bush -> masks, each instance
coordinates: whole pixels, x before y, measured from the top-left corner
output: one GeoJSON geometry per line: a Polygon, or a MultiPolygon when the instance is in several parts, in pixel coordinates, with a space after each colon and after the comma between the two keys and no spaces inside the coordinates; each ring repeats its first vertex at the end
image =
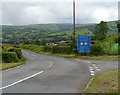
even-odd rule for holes
{"type": "Polygon", "coordinates": [[[70,46],[61,46],[57,45],[55,46],[44,46],[43,51],[46,52],[50,52],[54,54],[71,54],[72,51],[71,50],[70,46]]]}
{"type": "Polygon", "coordinates": [[[91,50],[90,55],[96,55],[94,56],[100,55],[104,55],[105,52],[103,47],[102,46],[98,44],[93,44],[95,45],[91,45],[91,50]]]}
{"type": "Polygon", "coordinates": [[[14,52],[5,52],[7,53],[2,53],[2,62],[5,63],[9,63],[18,62],[18,58],[16,53],[14,52]]]}
{"type": "Polygon", "coordinates": [[[44,46],[43,51],[46,52],[52,52],[52,46],[46,45],[48,46],[44,46]]]}
{"type": "Polygon", "coordinates": [[[71,52],[71,48],[68,46],[54,46],[52,49],[52,53],[53,53],[56,54],[54,53],[63,54],[70,54],[71,52]]]}
{"type": "Polygon", "coordinates": [[[111,55],[118,55],[119,53],[119,49],[120,51],[119,46],[119,44],[114,44],[111,49],[110,52],[111,55]]]}
{"type": "Polygon", "coordinates": [[[18,58],[21,59],[22,57],[22,53],[21,49],[15,48],[10,48],[9,47],[8,52],[16,52],[18,58]]]}

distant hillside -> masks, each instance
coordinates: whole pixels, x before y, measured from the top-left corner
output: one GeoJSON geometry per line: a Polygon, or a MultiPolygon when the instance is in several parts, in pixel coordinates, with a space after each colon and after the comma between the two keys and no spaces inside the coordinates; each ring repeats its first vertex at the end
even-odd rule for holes
{"type": "MultiPolygon", "coordinates": [[[[71,37],[73,32],[72,31],[73,25],[71,24],[39,24],[35,25],[31,25],[17,26],[13,26],[3,25],[2,28],[2,39],[4,43],[13,43],[17,41],[31,40],[40,39],[38,40],[45,39],[50,40],[54,39],[61,40],[70,40],[70,36],[71,37]]],[[[94,33],[94,29],[96,25],[96,24],[76,24],[76,35],[90,35],[92,36],[93,31],[94,33]]],[[[112,22],[108,22],[109,30],[109,35],[113,35],[117,33],[117,30],[116,21],[110,21],[112,22]]]]}

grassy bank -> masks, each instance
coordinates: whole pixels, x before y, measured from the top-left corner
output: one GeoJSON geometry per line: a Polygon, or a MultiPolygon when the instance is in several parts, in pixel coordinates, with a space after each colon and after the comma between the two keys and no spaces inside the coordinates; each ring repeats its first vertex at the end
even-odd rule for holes
{"type": "MultiPolygon", "coordinates": [[[[85,93],[118,93],[118,69],[113,69],[115,70],[111,70],[97,74],[95,75],[92,81],[86,90],[85,93]]],[[[119,70],[120,72],[120,69],[119,70]]]]}
{"type": "Polygon", "coordinates": [[[4,70],[12,68],[25,64],[26,59],[23,55],[22,57],[22,52],[20,48],[16,48],[12,46],[14,45],[10,44],[0,44],[0,49],[1,47],[0,52],[1,53],[0,60],[0,70],[4,70]]]}
{"type": "Polygon", "coordinates": [[[12,68],[25,64],[26,58],[24,57],[23,56],[21,60],[18,61],[20,62],[12,63],[0,63],[0,71],[3,70],[4,70],[12,68]]]}
{"type": "Polygon", "coordinates": [[[107,56],[109,55],[97,56],[83,56],[72,54],[54,54],[50,52],[43,52],[43,46],[37,45],[29,45],[31,44],[26,45],[22,44],[20,47],[23,49],[34,52],[47,55],[51,56],[55,56],[69,58],[77,58],[87,60],[104,60],[109,61],[107,60],[111,61],[114,60],[118,60],[118,55],[111,55],[107,56]]]}
{"type": "MultiPolygon", "coordinates": [[[[76,58],[84,60],[100,60],[109,61],[118,60],[118,56],[117,55],[111,56],[106,55],[102,56],[77,56],[74,54],[68,54],[70,55],[64,54],[54,54],[42,52],[38,52],[36,53],[46,54],[44,55],[54,56],[68,58],[76,58]]],[[[33,50],[33,52],[34,52],[34,51],[33,50]]]]}
{"type": "Polygon", "coordinates": [[[88,60],[100,60],[109,61],[118,60],[118,55],[108,55],[110,56],[106,55],[102,55],[104,56],[77,56],[77,58],[88,60]]]}

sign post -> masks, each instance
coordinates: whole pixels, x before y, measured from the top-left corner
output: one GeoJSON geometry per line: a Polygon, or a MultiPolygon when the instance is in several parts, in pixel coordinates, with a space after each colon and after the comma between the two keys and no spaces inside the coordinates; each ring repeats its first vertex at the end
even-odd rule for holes
{"type": "Polygon", "coordinates": [[[77,48],[79,53],[89,53],[90,51],[90,36],[78,36],[78,47],[77,48]]]}

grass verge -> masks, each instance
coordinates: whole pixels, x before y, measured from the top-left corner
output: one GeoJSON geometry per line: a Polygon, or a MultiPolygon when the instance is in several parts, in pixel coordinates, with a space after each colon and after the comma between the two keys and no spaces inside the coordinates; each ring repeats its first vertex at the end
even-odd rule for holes
{"type": "Polygon", "coordinates": [[[120,73],[120,69],[114,69],[112,70],[106,71],[95,75],[92,81],[88,87],[85,91],[84,93],[118,93],[118,70],[120,73]]]}
{"type": "Polygon", "coordinates": [[[85,60],[100,60],[109,61],[118,60],[118,55],[114,55],[110,56],[106,55],[102,56],[81,56],[73,54],[53,54],[49,52],[45,52],[39,51],[32,49],[33,50],[27,49],[23,49],[25,50],[34,52],[47,55],[52,56],[62,57],[67,58],[77,58],[85,60]]]}
{"type": "Polygon", "coordinates": [[[25,64],[26,58],[24,57],[23,56],[21,60],[18,61],[20,62],[14,63],[0,63],[0,71],[3,70],[9,69],[12,68],[25,64]]]}
{"type": "Polygon", "coordinates": [[[118,55],[112,55],[114,56],[110,55],[112,56],[104,55],[102,56],[77,56],[77,58],[88,60],[100,60],[109,61],[118,60],[118,55]]]}

